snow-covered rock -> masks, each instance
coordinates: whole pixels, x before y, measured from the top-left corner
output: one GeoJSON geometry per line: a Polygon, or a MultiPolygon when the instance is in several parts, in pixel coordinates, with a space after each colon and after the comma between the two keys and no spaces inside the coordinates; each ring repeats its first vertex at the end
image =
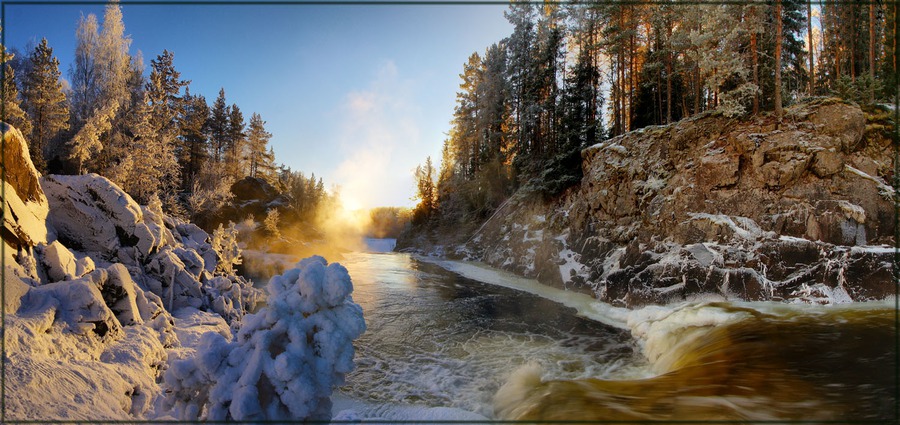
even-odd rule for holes
{"type": "Polygon", "coordinates": [[[80,263],[83,272],[92,268],[90,257],[103,263],[121,263],[127,266],[138,284],[161,298],[169,311],[189,307],[214,310],[236,327],[241,317],[253,308],[263,295],[246,280],[234,275],[232,265],[240,262],[240,251],[234,238],[232,229],[221,228],[211,237],[196,226],[165,216],[158,206],[140,206],[123,190],[107,179],[95,174],[77,176],[47,176],[41,180],[44,190],[48,195],[50,210],[48,219],[60,240],[68,246],[88,254],[88,259],[70,266],[69,258],[45,257],[47,268],[53,272],[52,280],[60,280],[69,275],[78,275],[80,263]]]}
{"type": "MultiPolygon", "coordinates": [[[[140,206],[119,187],[107,179],[95,174],[73,176],[52,175],[44,177],[41,182],[44,191],[47,195],[51,207],[48,222],[56,229],[58,238],[68,245],[78,250],[97,254],[102,258],[109,260],[114,259],[120,247],[134,247],[141,239],[135,233],[137,225],[143,224],[143,216],[140,206]]],[[[146,238],[153,237],[147,234],[141,234],[146,238]]]]}
{"type": "Polygon", "coordinates": [[[343,383],[344,375],[352,370],[354,350],[351,342],[365,331],[362,308],[351,300],[352,282],[345,268],[337,263],[328,265],[322,257],[310,257],[298,263],[295,268],[271,279],[267,288],[269,293],[268,305],[257,313],[245,317],[234,341],[228,342],[219,332],[209,332],[202,337],[196,357],[174,361],[165,374],[166,404],[181,420],[321,420],[330,418],[332,389],[343,383]]]}
{"type": "Polygon", "coordinates": [[[57,240],[42,248],[42,261],[46,271],[47,275],[51,282],[67,280],[71,280],[79,276],[75,255],[57,240]]]}

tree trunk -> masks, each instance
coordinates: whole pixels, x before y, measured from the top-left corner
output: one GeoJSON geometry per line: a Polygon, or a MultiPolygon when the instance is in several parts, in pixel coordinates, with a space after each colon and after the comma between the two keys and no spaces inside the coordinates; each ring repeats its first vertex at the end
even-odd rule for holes
{"type": "Polygon", "coordinates": [[[851,81],[855,83],[856,79],[857,51],[856,53],[857,43],[857,16],[858,12],[855,4],[850,4],[851,17],[850,44],[851,48],[850,55],[850,65],[851,81]]]}
{"type": "Polygon", "coordinates": [[[781,124],[783,116],[781,87],[782,83],[781,69],[782,65],[783,24],[782,11],[782,0],[776,0],[776,9],[775,13],[776,27],[775,50],[775,78],[774,97],[776,121],[776,129],[781,124]]]}
{"type": "Polygon", "coordinates": [[[752,75],[753,83],[758,87],[753,97],[753,114],[756,115],[759,113],[759,100],[760,84],[758,74],[758,43],[756,30],[751,32],[751,44],[752,66],[752,75]]]}
{"type": "Polygon", "coordinates": [[[667,33],[666,44],[666,52],[665,56],[666,60],[666,103],[667,107],[666,112],[666,122],[667,124],[672,122],[672,81],[671,77],[672,71],[672,57],[671,46],[672,28],[671,21],[667,19],[666,24],[667,33]]]}
{"type": "Polygon", "coordinates": [[[868,54],[869,64],[869,76],[870,80],[869,84],[868,95],[869,103],[874,104],[875,56],[875,2],[871,1],[869,4],[869,50],[868,54]]]}
{"type": "Polygon", "coordinates": [[[807,0],[807,12],[808,20],[807,24],[808,38],[809,62],[809,95],[812,96],[815,94],[815,79],[814,56],[814,45],[812,29],[812,21],[811,4],[812,0],[807,0]]]}

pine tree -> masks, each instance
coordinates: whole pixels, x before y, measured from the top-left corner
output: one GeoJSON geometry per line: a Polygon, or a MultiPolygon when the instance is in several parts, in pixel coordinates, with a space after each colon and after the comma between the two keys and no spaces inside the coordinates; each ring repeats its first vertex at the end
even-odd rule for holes
{"type": "Polygon", "coordinates": [[[436,210],[434,179],[434,170],[430,156],[427,158],[424,166],[418,166],[415,172],[415,176],[417,187],[417,193],[416,197],[419,201],[413,212],[413,222],[417,224],[423,224],[430,220],[436,210]]]}
{"type": "Polygon", "coordinates": [[[229,121],[229,111],[226,102],[224,88],[221,88],[217,98],[210,112],[210,116],[208,125],[209,137],[211,145],[213,161],[217,164],[221,164],[228,143],[229,121]]]}
{"type": "Polygon", "coordinates": [[[776,27],[775,50],[775,83],[774,100],[776,120],[776,128],[782,121],[783,116],[782,103],[782,80],[781,76],[782,60],[783,29],[782,18],[782,0],[775,0],[776,5],[775,10],[776,27]]]}
{"type": "Polygon", "coordinates": [[[68,128],[68,108],[60,79],[59,62],[53,55],[52,48],[49,47],[46,39],[42,39],[41,43],[35,48],[30,57],[31,68],[29,73],[25,75],[23,101],[33,126],[29,142],[32,159],[37,169],[42,172],[46,171],[46,163],[44,159],[44,151],[50,140],[57,136],[61,131],[68,128]]]}
{"type": "Polygon", "coordinates": [[[180,90],[188,85],[191,81],[180,80],[180,74],[174,67],[173,61],[174,57],[172,52],[165,50],[156,59],[151,61],[152,70],[146,86],[147,98],[153,112],[152,122],[158,135],[173,141],[178,131],[178,117],[182,114],[184,106],[180,90]]]}
{"type": "Polygon", "coordinates": [[[181,144],[177,151],[182,174],[182,188],[186,190],[191,189],[193,181],[201,171],[204,164],[208,158],[208,140],[206,136],[207,131],[206,127],[210,112],[205,99],[202,95],[192,95],[187,88],[184,97],[184,106],[179,122],[181,144]]]}
{"type": "Polygon", "coordinates": [[[246,147],[246,138],[244,118],[239,108],[236,104],[232,104],[229,110],[226,142],[225,163],[225,172],[235,181],[240,179],[246,175],[244,164],[244,151],[246,147]]]}
{"type": "Polygon", "coordinates": [[[274,157],[270,156],[271,152],[268,143],[272,135],[265,130],[265,122],[258,113],[252,113],[249,125],[249,130],[247,134],[249,175],[251,177],[259,177],[267,180],[271,180],[274,169],[274,157]]]}

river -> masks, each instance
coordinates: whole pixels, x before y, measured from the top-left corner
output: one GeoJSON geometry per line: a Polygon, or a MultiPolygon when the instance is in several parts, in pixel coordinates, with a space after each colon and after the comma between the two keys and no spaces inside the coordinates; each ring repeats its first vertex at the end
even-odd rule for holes
{"type": "MultiPolygon", "coordinates": [[[[698,302],[630,311],[602,306],[582,295],[541,292],[500,273],[490,278],[470,279],[486,274],[456,269],[460,264],[416,258],[405,253],[359,252],[346,255],[340,262],[348,268],[354,283],[353,299],[363,307],[368,329],[356,342],[356,367],[336,393],[334,412],[352,412],[349,418],[402,420],[407,419],[672,419],[779,420],[884,419],[894,417],[897,369],[893,301],[849,306],[791,306],[773,303],[698,302]],[[499,406],[495,411],[494,396],[511,377],[499,406]],[[539,384],[528,376],[541,376],[547,383],[539,384]]],[[[375,251],[385,249],[385,242],[370,241],[375,251]]]]}

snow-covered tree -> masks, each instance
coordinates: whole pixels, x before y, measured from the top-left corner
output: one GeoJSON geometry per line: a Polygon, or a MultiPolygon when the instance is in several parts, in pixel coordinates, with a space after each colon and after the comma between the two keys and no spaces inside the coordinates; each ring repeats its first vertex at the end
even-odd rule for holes
{"type": "Polygon", "coordinates": [[[274,208],[267,210],[265,218],[263,222],[263,228],[269,236],[276,238],[280,237],[280,232],[278,227],[280,218],[280,214],[278,210],[274,208]]]}
{"type": "Polygon", "coordinates": [[[146,85],[147,99],[152,110],[152,116],[151,120],[159,136],[168,140],[174,140],[178,130],[178,117],[183,113],[184,101],[181,95],[181,89],[188,85],[191,81],[180,80],[180,74],[174,67],[174,54],[165,49],[157,58],[151,61],[152,72],[146,85]]]}
{"type": "Polygon", "coordinates": [[[258,113],[252,113],[247,134],[248,152],[249,177],[259,177],[271,182],[274,178],[274,156],[268,144],[272,134],[265,130],[265,122],[258,113]]]}
{"type": "MultiPolygon", "coordinates": [[[[133,104],[134,90],[128,81],[134,77],[134,62],[128,52],[131,42],[130,37],[125,36],[121,10],[117,3],[106,5],[102,29],[98,34],[96,17],[90,15],[80,21],[76,34],[76,55],[74,67],[70,74],[73,80],[76,99],[74,115],[76,119],[73,138],[68,142],[69,158],[76,162],[79,173],[85,172],[87,167],[105,174],[110,167],[117,166],[118,156],[114,153],[124,151],[129,138],[121,133],[131,133],[127,127],[122,109],[133,104]]],[[[142,94],[137,93],[137,98],[141,99],[142,94]]]]}
{"type": "Polygon", "coordinates": [[[344,383],[344,376],[354,368],[353,340],[359,337],[366,329],[362,308],[351,299],[352,282],[346,268],[336,263],[328,264],[324,258],[316,256],[302,260],[292,269],[271,279],[267,288],[269,295],[266,307],[254,314],[245,316],[234,340],[229,342],[218,333],[208,332],[201,339],[197,356],[173,362],[165,375],[166,396],[164,403],[181,420],[241,421],[282,420],[290,422],[331,419],[331,395],[334,389],[344,383]]]}
{"type": "Polygon", "coordinates": [[[138,120],[133,126],[134,137],[129,146],[130,165],[123,176],[121,183],[124,189],[137,201],[142,204],[147,203],[154,195],[165,199],[165,193],[170,193],[177,187],[178,177],[178,165],[175,155],[173,139],[160,134],[160,130],[154,122],[155,114],[155,107],[149,103],[149,94],[145,103],[139,106],[136,112],[138,120]]]}
{"type": "Polygon", "coordinates": [[[97,51],[99,47],[99,25],[94,13],[80,18],[76,31],[76,46],[74,60],[69,69],[69,78],[72,90],[70,111],[73,128],[79,129],[88,121],[97,105],[99,94],[99,82],[97,78],[97,51]]]}
{"type": "Polygon", "coordinates": [[[44,159],[45,149],[50,140],[57,136],[61,131],[68,128],[68,107],[60,79],[59,62],[45,38],[41,42],[30,55],[30,68],[25,78],[23,97],[23,103],[32,123],[32,131],[29,140],[29,149],[36,168],[41,171],[46,171],[46,163],[44,159]]]}
{"type": "Polygon", "coordinates": [[[32,128],[30,120],[21,105],[21,98],[15,79],[15,71],[9,63],[3,64],[4,72],[2,84],[3,108],[3,114],[2,121],[6,122],[17,128],[24,134],[30,134],[32,128]]]}

